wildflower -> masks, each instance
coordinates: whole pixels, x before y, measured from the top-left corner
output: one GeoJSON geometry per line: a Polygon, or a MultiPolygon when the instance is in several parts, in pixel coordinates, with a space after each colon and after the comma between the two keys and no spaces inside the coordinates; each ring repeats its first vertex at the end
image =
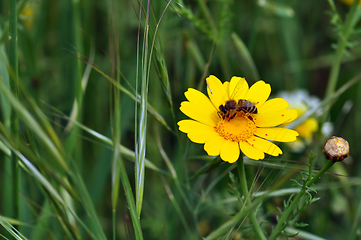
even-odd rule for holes
{"type": "Polygon", "coordinates": [[[221,159],[227,162],[233,163],[238,159],[241,150],[248,158],[256,160],[265,158],[264,152],[275,157],[282,153],[282,149],[270,141],[290,142],[295,141],[298,134],[296,131],[289,129],[276,127],[282,124],[292,121],[297,117],[297,111],[292,109],[288,109],[288,102],[281,98],[277,98],[266,101],[270,95],[271,87],[263,81],[258,81],[249,88],[248,84],[244,78],[238,77],[232,77],[230,82],[227,81],[222,84],[219,79],[212,75],[206,79],[207,85],[208,98],[202,93],[194,89],[189,88],[185,95],[188,100],[181,103],[180,110],[186,115],[193,119],[183,120],[178,123],[180,131],[187,133],[188,138],[192,141],[197,143],[204,144],[204,149],[210,157],[220,155],[221,159]]]}
{"type": "Polygon", "coordinates": [[[327,159],[332,161],[333,162],[343,161],[345,158],[349,156],[349,143],[344,139],[340,137],[333,136],[328,140],[326,142],[323,151],[327,159]]]}
{"type": "MultiPolygon", "coordinates": [[[[297,110],[298,116],[299,118],[305,113],[312,108],[318,108],[320,104],[320,100],[314,96],[310,96],[306,90],[298,90],[290,92],[282,91],[276,96],[286,99],[289,103],[290,108],[297,110]]],[[[311,144],[314,133],[319,130],[319,124],[316,118],[310,117],[305,120],[305,121],[295,128],[301,138],[297,139],[291,146],[290,144],[292,150],[296,152],[300,152],[304,150],[307,145],[311,144]]],[[[320,132],[326,137],[329,137],[333,129],[332,123],[328,122],[325,122],[320,132]]]]}

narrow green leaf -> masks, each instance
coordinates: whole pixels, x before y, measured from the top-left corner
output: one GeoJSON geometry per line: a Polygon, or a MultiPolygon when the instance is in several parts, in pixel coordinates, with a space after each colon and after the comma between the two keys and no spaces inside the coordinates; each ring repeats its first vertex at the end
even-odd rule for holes
{"type": "Polygon", "coordinates": [[[246,46],[243,42],[241,38],[235,33],[232,33],[231,36],[232,43],[234,46],[239,57],[241,61],[241,65],[243,66],[244,64],[244,68],[242,68],[245,73],[245,77],[249,79],[252,79],[256,81],[260,79],[258,71],[251,55],[246,46]]]}
{"type": "Polygon", "coordinates": [[[0,83],[0,90],[3,94],[9,101],[14,110],[18,113],[19,117],[27,124],[28,128],[32,130],[34,134],[38,136],[40,141],[44,144],[57,162],[65,171],[69,171],[69,169],[65,161],[59,151],[54,144],[43,130],[35,119],[28,111],[14,96],[4,84],[1,80],[0,83]]]}
{"type": "MultiPolygon", "coordinates": [[[[147,20],[145,24],[144,40],[143,53],[141,81],[141,97],[139,119],[139,124],[138,137],[136,141],[137,156],[135,164],[135,172],[136,176],[135,181],[136,205],[137,209],[138,217],[140,217],[142,207],[144,190],[145,165],[144,167],[146,149],[147,123],[147,112],[148,90],[148,61],[150,61],[148,53],[148,38],[149,24],[148,20],[149,16],[149,3],[148,1],[147,14],[147,20]]],[[[136,123],[136,127],[138,127],[138,123],[136,123]]]]}
{"type": "Polygon", "coordinates": [[[6,231],[8,231],[15,239],[19,240],[23,240],[28,239],[25,237],[13,226],[1,216],[0,217],[0,225],[4,227],[6,231]]]}
{"type": "MultiPolygon", "coordinates": [[[[93,69],[100,73],[102,75],[110,82],[121,91],[139,104],[141,104],[141,95],[136,94],[136,95],[132,93],[128,90],[122,85],[112,78],[106,74],[96,66],[92,65],[93,69]]],[[[162,125],[168,130],[172,132],[172,130],[168,125],[164,119],[153,106],[148,103],[147,104],[147,111],[162,125]]]]}
{"type": "Polygon", "coordinates": [[[134,200],[134,196],[131,189],[132,189],[128,178],[124,164],[121,158],[120,160],[120,166],[119,164],[120,170],[120,175],[123,186],[127,201],[132,221],[135,233],[136,238],[137,240],[141,240],[143,239],[143,235],[140,223],[140,219],[138,215],[137,209],[134,200]]]}
{"type": "Polygon", "coordinates": [[[176,211],[179,216],[183,226],[184,227],[189,238],[189,239],[193,239],[192,236],[192,234],[185,217],[181,208],[175,199],[173,194],[169,186],[166,182],[164,178],[165,177],[161,177],[162,181],[167,194],[172,204],[176,211]]]}
{"type": "MultiPolygon", "coordinates": [[[[111,147],[114,145],[113,141],[109,138],[91,129],[76,121],[74,121],[74,125],[75,124],[88,133],[97,139],[111,147]]],[[[127,148],[120,144],[118,146],[121,154],[129,159],[134,162],[135,162],[135,152],[127,148]]],[[[169,175],[169,173],[160,168],[155,165],[150,161],[147,159],[145,159],[145,167],[161,173],[167,175],[169,175]]],[[[71,121],[69,118],[62,114],[62,117],[70,121],[71,121]]]]}
{"type": "MultiPolygon", "coordinates": [[[[61,195],[52,185],[39,171],[24,155],[10,145],[6,145],[16,156],[24,165],[29,173],[44,187],[49,194],[49,196],[53,199],[55,204],[59,204],[65,208],[87,231],[89,235],[93,236],[94,239],[97,234],[97,239],[106,239],[106,238],[100,225],[100,223],[96,215],[95,210],[91,202],[91,200],[88,194],[85,186],[82,180],[79,176],[75,176],[76,184],[77,182],[80,191],[80,195],[83,200],[83,204],[87,210],[91,217],[93,224],[93,228],[96,232],[96,235],[91,231],[75,213],[73,209],[64,199],[61,195]]],[[[6,139],[3,138],[3,135],[0,135],[0,140],[6,143],[6,139]]],[[[73,233],[73,229],[70,227],[67,228],[73,233]]],[[[67,221],[64,221],[64,224],[67,224],[67,221]]],[[[74,232],[73,235],[77,235],[74,232]]],[[[76,169],[75,167],[72,169],[76,169]]]]}

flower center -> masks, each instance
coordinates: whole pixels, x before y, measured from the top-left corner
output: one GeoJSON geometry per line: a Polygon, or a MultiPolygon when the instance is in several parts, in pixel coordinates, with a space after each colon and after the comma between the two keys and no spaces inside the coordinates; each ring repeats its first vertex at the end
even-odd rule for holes
{"type": "Polygon", "coordinates": [[[221,118],[217,123],[215,128],[217,133],[225,139],[228,140],[236,142],[243,142],[250,138],[252,136],[253,136],[256,129],[255,123],[254,123],[253,119],[249,113],[239,112],[234,118],[227,120],[228,119],[223,119],[221,118]]]}

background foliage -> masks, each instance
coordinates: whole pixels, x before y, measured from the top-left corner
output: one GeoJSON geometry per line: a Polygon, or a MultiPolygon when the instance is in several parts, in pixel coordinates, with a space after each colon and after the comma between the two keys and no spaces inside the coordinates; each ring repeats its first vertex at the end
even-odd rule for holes
{"type": "MultiPolygon", "coordinates": [[[[205,79],[210,73],[225,81],[234,76],[244,76],[250,84],[262,79],[271,84],[273,94],[285,90],[305,89],[321,99],[325,98],[331,72],[337,59],[336,50],[344,37],[347,45],[341,56],[340,72],[336,77],[338,90],[354,77],[360,74],[360,26],[356,20],[349,37],[343,35],[350,6],[331,1],[258,1],[206,0],[172,2],[169,6],[166,1],[151,1],[147,12],[148,2],[144,1],[140,12],[140,1],[69,1],[23,0],[18,2],[18,48],[16,54],[19,66],[17,95],[7,87],[14,77],[14,71],[8,69],[8,60],[11,53],[8,42],[10,1],[0,1],[0,71],[1,83],[0,194],[1,236],[31,239],[86,239],[90,238],[143,239],[198,239],[222,228],[221,226],[239,211],[237,180],[231,178],[237,172],[235,166],[207,157],[201,145],[192,143],[177,129],[176,122],[186,118],[178,109],[180,102],[185,100],[183,93],[190,87],[205,91],[205,79]],[[14,167],[10,158],[10,150],[20,159],[19,176],[14,175],[14,167]],[[9,122],[14,113],[19,117],[19,125],[9,122]],[[19,232],[10,235],[11,228],[5,221],[17,227],[19,232]],[[19,200],[13,195],[19,185],[19,200]],[[142,146],[146,147],[145,159],[142,158],[142,146]],[[128,201],[136,198],[135,209],[128,201]],[[72,121],[67,120],[73,110],[75,114],[72,121]],[[204,171],[202,167],[216,165],[204,171]],[[140,214],[138,225],[134,217],[140,214]],[[140,105],[135,104],[134,98],[139,99],[140,105]],[[194,175],[200,168],[202,174],[194,175]],[[142,174],[142,162],[146,167],[142,174]]],[[[310,205],[298,218],[309,225],[301,229],[301,239],[340,239],[347,235],[353,240],[359,233],[361,182],[360,148],[361,84],[357,83],[324,105],[325,114],[318,117],[320,130],[324,121],[331,121],[334,125],[333,135],[342,136],[350,142],[351,155],[345,163],[335,165],[314,187],[320,200],[310,205]]],[[[265,162],[246,161],[247,177],[254,193],[275,189],[272,197],[264,200],[256,215],[269,234],[284,200],[299,190],[290,179],[301,179],[301,170],[306,170],[311,149],[316,155],[315,169],[322,167],[325,161],[321,151],[325,140],[320,131],[314,137],[313,142],[301,153],[292,152],[289,145],[282,145],[285,154],[278,158],[266,158],[265,162]]],[[[220,239],[253,239],[253,230],[247,219],[225,230],[220,239]]]]}

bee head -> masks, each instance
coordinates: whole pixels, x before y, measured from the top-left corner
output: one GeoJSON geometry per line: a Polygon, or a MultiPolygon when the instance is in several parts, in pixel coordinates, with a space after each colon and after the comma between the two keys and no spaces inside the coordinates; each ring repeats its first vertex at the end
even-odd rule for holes
{"type": "Polygon", "coordinates": [[[224,114],[228,113],[227,112],[227,108],[226,110],[225,106],[221,105],[219,107],[220,112],[224,114]]]}

